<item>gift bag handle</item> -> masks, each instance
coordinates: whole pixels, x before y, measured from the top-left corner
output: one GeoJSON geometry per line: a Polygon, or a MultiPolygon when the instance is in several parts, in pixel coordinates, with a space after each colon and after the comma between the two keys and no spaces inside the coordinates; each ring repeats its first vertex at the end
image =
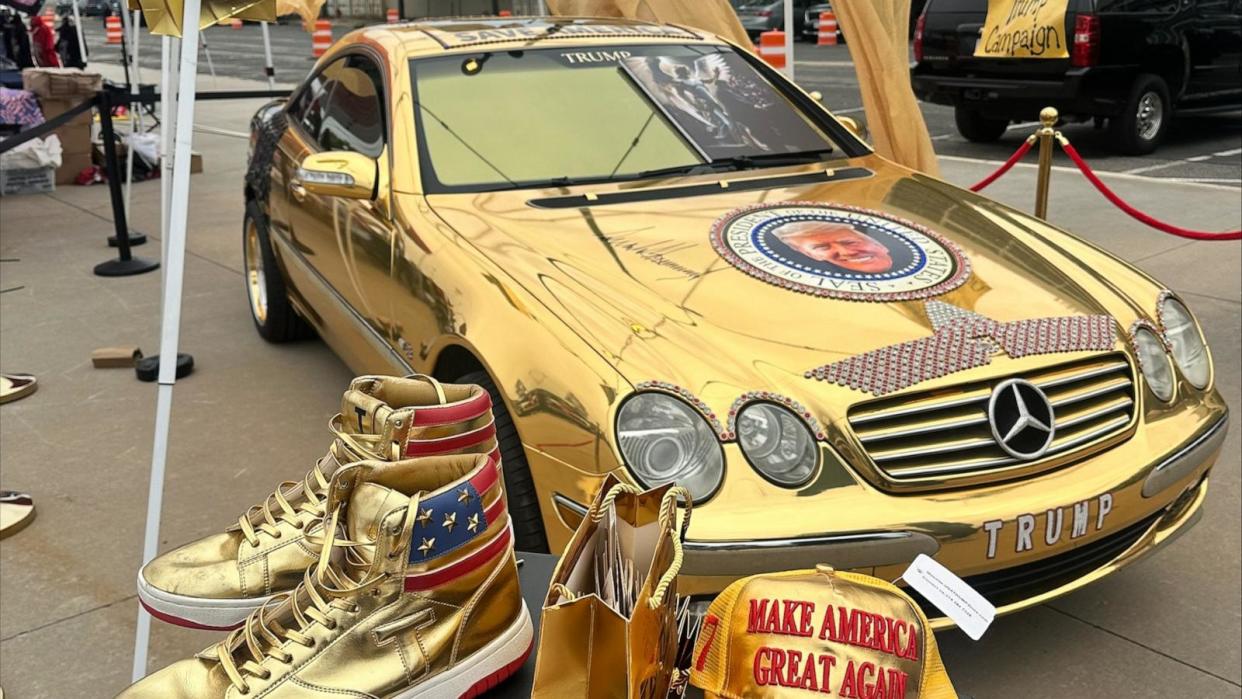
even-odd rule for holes
{"type": "Polygon", "coordinates": [[[692,506],[692,500],[688,490],[680,486],[675,486],[665,493],[661,502],[660,523],[662,527],[668,526],[670,540],[673,548],[673,558],[668,568],[661,577],[647,601],[649,607],[654,610],[662,605],[667,590],[679,573],[683,563],[683,552],[682,541],[688,529],[692,506]],[[678,497],[685,503],[685,512],[680,532],[672,525],[675,521],[678,497]]]}

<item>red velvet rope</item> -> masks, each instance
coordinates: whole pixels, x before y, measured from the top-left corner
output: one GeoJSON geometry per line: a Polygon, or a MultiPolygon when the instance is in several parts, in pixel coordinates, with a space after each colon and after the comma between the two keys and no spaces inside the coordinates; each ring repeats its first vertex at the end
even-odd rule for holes
{"type": "Polygon", "coordinates": [[[1188,230],[1158,220],[1136,209],[1124,201],[1101,181],[1081,157],[1072,144],[1062,141],[1062,148],[1083,174],[1109,201],[1133,218],[1161,231],[1180,237],[1198,240],[1242,240],[1242,230],[1222,233],[1210,233],[1188,230]]]}
{"type": "Polygon", "coordinates": [[[970,187],[970,191],[977,192],[982,190],[1011,169],[1016,163],[1022,159],[1031,148],[1033,144],[1033,139],[1026,139],[1018,149],[1001,167],[984,179],[970,187]]]}

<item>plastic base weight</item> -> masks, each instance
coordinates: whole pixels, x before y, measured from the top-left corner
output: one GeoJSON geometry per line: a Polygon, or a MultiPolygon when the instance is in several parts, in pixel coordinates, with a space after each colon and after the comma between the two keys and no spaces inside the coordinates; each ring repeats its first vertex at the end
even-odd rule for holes
{"type": "MultiPolygon", "coordinates": [[[[148,240],[145,234],[131,230],[128,235],[129,246],[136,246],[145,244],[148,240]]],[[[119,246],[119,242],[117,236],[113,235],[108,237],[107,241],[109,246],[114,248],[119,246]]]]}
{"type": "MultiPolygon", "coordinates": [[[[135,363],[135,371],[138,379],[145,382],[153,382],[158,379],[160,355],[139,358],[135,363]]],[[[191,355],[184,353],[177,353],[175,378],[180,379],[188,375],[193,371],[194,361],[191,355]]]]}
{"type": "Polygon", "coordinates": [[[112,277],[137,275],[159,269],[160,262],[139,257],[132,257],[128,260],[120,259],[109,260],[94,266],[94,273],[99,276],[112,277]]]}

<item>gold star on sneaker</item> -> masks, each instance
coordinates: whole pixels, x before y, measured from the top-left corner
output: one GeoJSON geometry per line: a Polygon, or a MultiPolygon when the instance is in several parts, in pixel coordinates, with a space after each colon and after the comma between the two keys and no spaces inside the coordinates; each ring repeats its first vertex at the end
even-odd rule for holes
{"type": "Polygon", "coordinates": [[[462,488],[459,492],[457,500],[461,503],[468,503],[471,499],[471,495],[468,488],[462,488]]]}
{"type": "Polygon", "coordinates": [[[480,525],[480,518],[478,513],[469,516],[467,522],[468,520],[467,529],[472,533],[477,531],[480,525]]]}
{"type": "Polygon", "coordinates": [[[450,533],[456,525],[456,511],[451,513],[447,513],[442,524],[443,527],[447,529],[450,533]]]}
{"type": "Polygon", "coordinates": [[[425,559],[430,552],[434,550],[435,538],[423,538],[421,544],[418,548],[418,551],[422,553],[425,559]]]}
{"type": "Polygon", "coordinates": [[[425,527],[430,524],[432,517],[432,509],[422,509],[416,519],[420,525],[425,527]]]}

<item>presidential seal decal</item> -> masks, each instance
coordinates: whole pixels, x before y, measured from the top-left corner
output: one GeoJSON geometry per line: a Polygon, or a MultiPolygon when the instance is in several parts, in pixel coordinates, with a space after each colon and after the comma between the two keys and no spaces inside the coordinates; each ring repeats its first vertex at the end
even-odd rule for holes
{"type": "Polygon", "coordinates": [[[751,276],[788,289],[819,296],[860,301],[894,301],[927,298],[957,288],[970,276],[970,263],[956,245],[923,226],[879,212],[835,204],[804,202],[787,202],[742,208],[731,212],[717,220],[711,232],[711,244],[724,259],[751,276]]]}

